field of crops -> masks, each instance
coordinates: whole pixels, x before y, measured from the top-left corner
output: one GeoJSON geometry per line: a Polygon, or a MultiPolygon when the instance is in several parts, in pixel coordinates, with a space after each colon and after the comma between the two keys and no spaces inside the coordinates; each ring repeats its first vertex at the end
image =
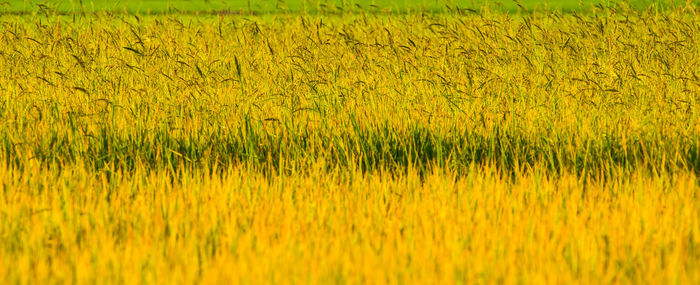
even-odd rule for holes
{"type": "Polygon", "coordinates": [[[505,0],[501,1],[485,0],[5,0],[0,3],[0,12],[17,13],[21,14],[55,12],[62,13],[81,12],[124,12],[144,14],[181,13],[196,13],[201,14],[226,12],[235,13],[253,13],[258,14],[281,13],[334,13],[373,12],[385,12],[390,11],[402,13],[411,13],[423,11],[438,12],[447,12],[457,8],[479,10],[486,7],[493,10],[513,12],[523,10],[539,10],[554,9],[566,11],[584,10],[599,5],[608,6],[620,3],[625,3],[637,8],[647,7],[651,4],[666,6],[685,4],[689,0],[524,0],[505,0]]]}
{"type": "Polygon", "coordinates": [[[136,15],[132,14],[0,15],[0,284],[100,283],[241,283],[252,284],[307,283],[609,283],[700,284],[700,10],[690,5],[672,9],[634,9],[624,6],[598,7],[581,13],[541,12],[515,15],[485,10],[457,10],[440,13],[386,13],[226,15],[136,15]]]}

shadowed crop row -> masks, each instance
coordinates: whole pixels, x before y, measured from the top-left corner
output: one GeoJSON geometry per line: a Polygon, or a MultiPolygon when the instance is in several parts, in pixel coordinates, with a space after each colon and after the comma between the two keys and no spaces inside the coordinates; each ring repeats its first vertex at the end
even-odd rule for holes
{"type": "Polygon", "coordinates": [[[699,174],[700,168],[699,137],[666,137],[627,138],[605,135],[603,139],[583,139],[567,136],[550,137],[497,131],[487,136],[450,130],[434,131],[417,127],[402,131],[396,131],[387,126],[370,129],[357,129],[346,132],[319,132],[299,133],[283,132],[267,133],[248,122],[247,127],[238,130],[201,135],[183,136],[172,134],[165,130],[117,135],[105,131],[88,136],[79,135],[75,137],[55,135],[45,137],[33,145],[15,144],[6,137],[0,147],[6,163],[22,168],[28,161],[35,160],[43,164],[64,166],[79,163],[93,170],[112,169],[133,170],[139,168],[176,170],[181,167],[203,169],[217,168],[221,170],[238,165],[244,165],[267,172],[284,172],[292,168],[302,169],[323,159],[330,168],[355,169],[366,171],[390,170],[399,173],[408,168],[430,173],[434,167],[447,167],[458,173],[468,169],[471,164],[494,166],[504,173],[513,173],[536,166],[544,166],[554,174],[563,172],[603,179],[644,169],[650,173],[690,171],[699,174]]]}

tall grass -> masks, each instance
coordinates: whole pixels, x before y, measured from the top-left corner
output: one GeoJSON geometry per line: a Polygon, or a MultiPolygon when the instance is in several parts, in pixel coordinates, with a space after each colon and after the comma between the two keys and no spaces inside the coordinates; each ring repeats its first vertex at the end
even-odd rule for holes
{"type": "Polygon", "coordinates": [[[5,68],[0,81],[3,94],[0,151],[7,162],[19,166],[29,158],[62,164],[81,161],[95,167],[113,163],[129,169],[138,164],[159,168],[185,163],[210,167],[212,163],[279,166],[279,161],[307,164],[322,156],[332,165],[359,165],[368,170],[412,164],[465,166],[472,162],[496,164],[508,168],[546,162],[553,170],[608,172],[611,168],[698,171],[698,121],[699,61],[698,19],[685,11],[662,14],[604,10],[589,16],[546,14],[514,19],[500,14],[457,17],[394,17],[350,16],[338,18],[278,17],[257,19],[223,18],[209,20],[166,18],[131,19],[85,18],[73,23],[60,18],[33,22],[21,17],[4,20],[0,61],[5,68]]]}
{"type": "Polygon", "coordinates": [[[511,283],[534,282],[561,283],[697,283],[699,276],[697,177],[691,175],[655,176],[639,173],[606,182],[582,182],[578,176],[567,174],[554,178],[542,174],[543,168],[522,172],[515,181],[500,175],[495,167],[473,168],[461,177],[449,172],[434,172],[422,177],[414,170],[400,176],[336,170],[326,172],[321,162],[306,173],[267,177],[258,172],[235,167],[215,176],[183,171],[178,173],[137,171],[97,175],[92,171],[78,166],[58,172],[44,169],[37,164],[22,169],[0,168],[0,232],[0,278],[18,283],[255,283],[511,283]]]}
{"type": "Polygon", "coordinates": [[[700,19],[693,7],[664,11],[617,8],[593,10],[587,14],[533,13],[516,17],[497,13],[388,15],[362,14],[332,16],[284,15],[257,17],[224,16],[204,18],[178,16],[0,17],[0,279],[16,283],[180,283],[189,282],[296,283],[446,283],[595,282],[618,283],[699,283],[698,174],[700,170],[700,19]]]}

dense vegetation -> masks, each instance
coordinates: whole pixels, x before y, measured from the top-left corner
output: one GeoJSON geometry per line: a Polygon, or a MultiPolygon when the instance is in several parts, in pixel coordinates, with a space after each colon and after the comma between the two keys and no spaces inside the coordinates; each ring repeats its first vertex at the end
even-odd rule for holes
{"type": "Polygon", "coordinates": [[[493,10],[510,12],[555,9],[565,11],[584,11],[595,6],[609,7],[622,3],[638,8],[648,7],[651,3],[658,6],[673,6],[687,4],[687,0],[601,0],[591,1],[569,0],[512,0],[498,1],[476,0],[459,1],[449,0],[122,0],[118,1],[108,0],[10,0],[0,3],[0,12],[17,13],[52,13],[115,12],[124,12],[145,14],[202,13],[232,13],[254,14],[281,13],[356,13],[360,12],[373,13],[379,12],[410,13],[425,11],[442,13],[454,11],[458,9],[468,9],[479,10],[486,8],[493,10]]]}
{"type": "Polygon", "coordinates": [[[218,16],[100,14],[85,16],[2,16],[0,27],[0,279],[16,283],[233,282],[262,283],[373,283],[518,282],[700,283],[700,204],[698,198],[700,163],[700,19],[692,5],[670,10],[616,8],[592,8],[585,14],[546,12],[515,16],[498,12],[460,10],[448,13],[308,15],[218,16]]]}

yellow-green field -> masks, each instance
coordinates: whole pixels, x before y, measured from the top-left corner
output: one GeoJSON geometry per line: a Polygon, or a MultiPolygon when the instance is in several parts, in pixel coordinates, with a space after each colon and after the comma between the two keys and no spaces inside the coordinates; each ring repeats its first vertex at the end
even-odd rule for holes
{"type": "Polygon", "coordinates": [[[0,281],[7,284],[104,283],[218,283],[222,284],[337,283],[447,284],[452,283],[609,283],[700,284],[700,17],[693,7],[639,11],[618,7],[581,14],[539,13],[517,16],[483,11],[433,15],[292,15],[195,17],[187,16],[0,16],[0,281]]]}

